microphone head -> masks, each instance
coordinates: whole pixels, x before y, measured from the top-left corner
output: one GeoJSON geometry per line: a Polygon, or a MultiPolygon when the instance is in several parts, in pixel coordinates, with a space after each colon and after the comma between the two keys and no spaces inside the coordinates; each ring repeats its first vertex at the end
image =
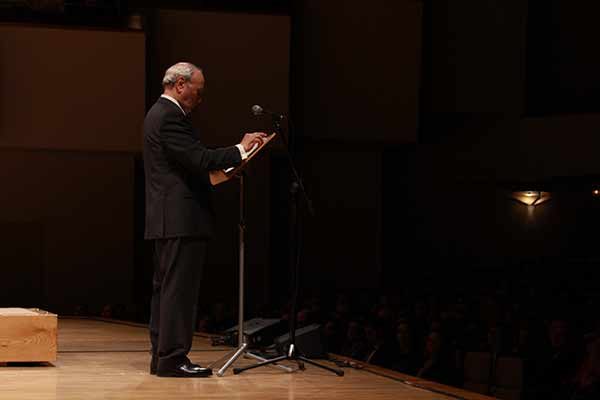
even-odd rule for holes
{"type": "Polygon", "coordinates": [[[253,115],[258,116],[258,115],[262,115],[264,111],[262,107],[258,105],[253,105],[251,109],[253,114],[253,115]]]}

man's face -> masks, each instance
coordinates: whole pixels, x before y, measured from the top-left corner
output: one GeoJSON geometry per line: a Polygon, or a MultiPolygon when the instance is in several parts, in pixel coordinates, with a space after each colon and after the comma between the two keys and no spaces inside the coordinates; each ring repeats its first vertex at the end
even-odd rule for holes
{"type": "Polygon", "coordinates": [[[179,97],[179,101],[183,109],[188,113],[194,110],[201,102],[204,89],[205,81],[202,71],[198,70],[195,70],[192,75],[190,81],[187,81],[183,78],[179,78],[176,84],[179,97]]]}

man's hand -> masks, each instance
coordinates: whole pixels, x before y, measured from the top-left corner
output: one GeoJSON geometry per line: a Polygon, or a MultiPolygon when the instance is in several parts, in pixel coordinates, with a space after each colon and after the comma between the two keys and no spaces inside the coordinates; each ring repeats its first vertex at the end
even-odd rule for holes
{"type": "Polygon", "coordinates": [[[244,135],[240,144],[243,146],[245,151],[248,152],[256,145],[260,146],[263,142],[267,136],[265,132],[255,132],[251,133],[247,133],[244,135]]]}

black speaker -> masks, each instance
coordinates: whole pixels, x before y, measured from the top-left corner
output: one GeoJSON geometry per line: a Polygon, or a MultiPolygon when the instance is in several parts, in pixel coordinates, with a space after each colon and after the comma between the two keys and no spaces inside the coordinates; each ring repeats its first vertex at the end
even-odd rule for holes
{"type": "MultiPolygon", "coordinates": [[[[243,323],[243,333],[246,339],[246,342],[250,348],[266,346],[272,344],[276,336],[280,334],[284,328],[282,326],[281,319],[272,319],[254,318],[243,323]]],[[[238,324],[224,331],[228,340],[226,341],[235,346],[238,344],[238,324]]]]}
{"type": "MultiPolygon", "coordinates": [[[[295,336],[295,341],[296,347],[301,353],[303,355],[308,358],[324,358],[325,354],[324,348],[322,342],[320,324],[312,324],[302,328],[296,329],[295,336]]],[[[288,332],[286,334],[276,337],[274,341],[280,353],[284,353],[288,351],[290,340],[290,336],[288,332]]]]}

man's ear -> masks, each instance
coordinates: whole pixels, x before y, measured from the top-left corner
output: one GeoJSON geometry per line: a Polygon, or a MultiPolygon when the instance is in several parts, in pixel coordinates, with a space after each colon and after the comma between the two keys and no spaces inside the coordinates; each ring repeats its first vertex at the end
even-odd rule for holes
{"type": "Polygon", "coordinates": [[[175,83],[177,93],[182,93],[184,88],[185,83],[185,79],[183,77],[179,77],[176,82],[176,85],[175,83]]]}

